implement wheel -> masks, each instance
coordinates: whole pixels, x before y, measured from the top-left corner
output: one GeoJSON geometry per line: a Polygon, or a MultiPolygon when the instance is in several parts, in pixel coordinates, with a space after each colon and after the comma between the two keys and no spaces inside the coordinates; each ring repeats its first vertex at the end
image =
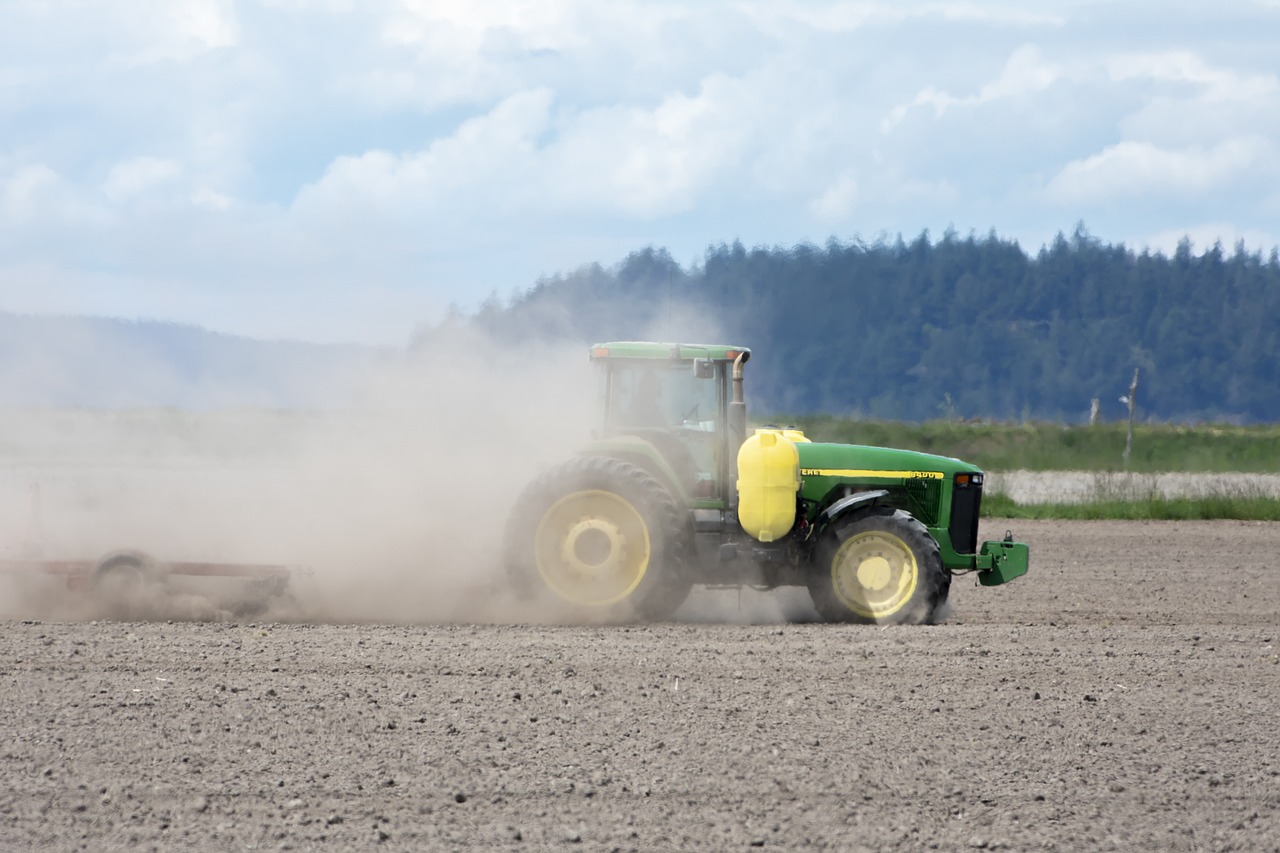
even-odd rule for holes
{"type": "Polygon", "coordinates": [[[827,621],[884,624],[930,624],[936,621],[949,594],[950,576],[942,565],[938,546],[923,524],[905,512],[884,507],[874,507],[835,523],[818,546],[808,584],[815,608],[827,621]]]}
{"type": "Polygon", "coordinates": [[[91,582],[95,597],[99,602],[114,608],[121,608],[126,618],[133,618],[137,609],[144,606],[162,587],[164,573],[161,567],[149,556],[139,551],[123,550],[110,553],[101,558],[92,571],[91,582]]]}
{"type": "Polygon", "coordinates": [[[670,616],[691,590],[684,569],[684,516],[666,489],[647,472],[627,462],[604,457],[579,457],[551,469],[534,481],[519,499],[506,535],[507,570],[518,591],[528,594],[545,593],[585,615],[606,619],[662,619],[670,616]]]}

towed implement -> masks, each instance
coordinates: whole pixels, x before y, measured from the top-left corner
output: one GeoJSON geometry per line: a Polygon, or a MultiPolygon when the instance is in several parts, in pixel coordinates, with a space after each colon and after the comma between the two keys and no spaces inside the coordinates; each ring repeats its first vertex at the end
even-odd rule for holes
{"type": "Polygon", "coordinates": [[[807,587],[818,615],[831,622],[931,623],[939,618],[954,575],[975,573],[981,585],[996,586],[1026,574],[1029,548],[1011,537],[979,543],[978,531],[984,472],[962,460],[905,450],[812,442],[797,429],[766,427],[748,433],[743,380],[750,350],[743,347],[617,341],[593,346],[590,357],[603,375],[603,413],[598,436],[575,456],[541,474],[522,493],[505,531],[505,562],[511,582],[525,595],[545,595],[573,609],[604,618],[662,619],[671,615],[695,586],[807,587]]]}
{"type": "Polygon", "coordinates": [[[163,583],[172,576],[185,576],[195,578],[231,578],[254,582],[262,591],[272,594],[282,594],[296,568],[282,565],[184,561],[166,562],[160,561],[141,551],[125,549],[111,552],[99,558],[82,560],[26,559],[20,558],[0,559],[0,573],[41,573],[65,578],[68,589],[78,591],[112,588],[123,589],[163,583]]]}
{"type": "Polygon", "coordinates": [[[181,560],[162,560],[140,550],[130,549],[113,550],[95,558],[64,559],[45,557],[40,532],[41,502],[39,484],[32,484],[28,492],[29,503],[27,528],[22,542],[6,554],[0,551],[0,576],[21,577],[45,576],[58,581],[70,592],[83,594],[101,603],[128,606],[140,602],[157,603],[172,593],[197,591],[233,602],[238,615],[247,615],[264,610],[273,602],[287,598],[292,579],[309,573],[304,567],[278,564],[181,560]]]}
{"type": "Polygon", "coordinates": [[[281,565],[192,561],[162,561],[140,551],[126,549],[110,552],[96,559],[68,559],[16,558],[0,559],[0,575],[45,575],[61,580],[68,591],[85,595],[95,602],[121,608],[125,615],[136,614],[138,605],[153,607],[174,593],[197,592],[222,600],[236,616],[250,616],[264,611],[274,603],[288,600],[291,579],[302,570],[297,567],[281,565]]]}

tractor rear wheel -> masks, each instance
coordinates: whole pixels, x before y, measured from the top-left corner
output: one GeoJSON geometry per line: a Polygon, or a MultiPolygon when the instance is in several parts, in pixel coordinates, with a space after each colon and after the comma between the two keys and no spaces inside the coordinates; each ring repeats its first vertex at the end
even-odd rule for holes
{"type": "Polygon", "coordinates": [[[691,587],[685,568],[685,516],[662,483],[642,469],[625,461],[605,457],[576,457],[551,469],[532,482],[519,499],[508,526],[505,546],[507,570],[518,591],[528,594],[546,593],[585,615],[606,619],[660,620],[669,617],[687,597],[691,587]]]}
{"type": "Polygon", "coordinates": [[[808,585],[816,610],[827,621],[884,624],[931,624],[937,620],[949,594],[950,575],[942,565],[938,545],[923,524],[904,511],[883,507],[875,507],[836,522],[818,545],[808,585]]]}

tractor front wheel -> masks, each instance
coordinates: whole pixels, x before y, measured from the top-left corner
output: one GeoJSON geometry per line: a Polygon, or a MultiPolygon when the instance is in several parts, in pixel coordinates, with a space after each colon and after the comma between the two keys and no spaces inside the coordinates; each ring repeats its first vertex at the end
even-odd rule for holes
{"type": "Polygon", "coordinates": [[[684,570],[684,516],[667,490],[646,471],[625,461],[603,457],[579,457],[555,467],[534,481],[519,499],[506,534],[507,571],[519,592],[544,592],[588,617],[610,620],[635,618],[657,620],[670,617],[692,588],[684,570]]]}
{"type": "Polygon", "coordinates": [[[828,621],[885,624],[928,624],[937,621],[949,594],[950,576],[942,565],[938,545],[923,524],[904,511],[883,507],[874,507],[833,524],[817,548],[808,584],[813,603],[819,614],[828,621]]]}

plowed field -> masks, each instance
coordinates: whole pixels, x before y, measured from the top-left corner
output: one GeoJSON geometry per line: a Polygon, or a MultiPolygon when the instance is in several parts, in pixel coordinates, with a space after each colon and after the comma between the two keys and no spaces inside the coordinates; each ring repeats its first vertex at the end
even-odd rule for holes
{"type": "Polygon", "coordinates": [[[949,621],[937,627],[887,628],[768,622],[757,598],[709,592],[685,609],[691,621],[650,626],[398,625],[221,622],[5,621],[0,669],[4,772],[0,780],[0,848],[57,850],[438,849],[730,850],[751,848],[1252,851],[1280,849],[1280,569],[1280,527],[1261,523],[1016,523],[1017,533],[1032,546],[1032,573],[1004,588],[984,589],[958,578],[949,621]]]}

